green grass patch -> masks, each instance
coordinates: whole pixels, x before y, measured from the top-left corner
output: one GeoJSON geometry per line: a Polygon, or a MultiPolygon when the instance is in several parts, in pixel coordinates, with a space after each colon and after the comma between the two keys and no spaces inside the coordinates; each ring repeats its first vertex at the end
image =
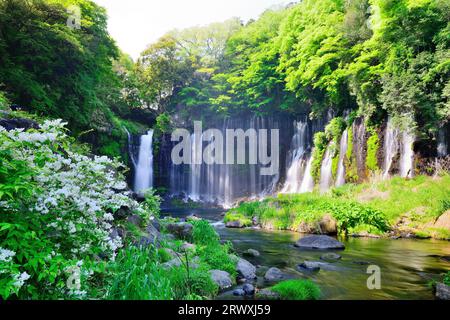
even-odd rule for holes
{"type": "Polygon", "coordinates": [[[320,290],[318,286],[309,280],[288,280],[279,283],[270,289],[279,294],[283,300],[318,300],[320,297],[320,290]]]}

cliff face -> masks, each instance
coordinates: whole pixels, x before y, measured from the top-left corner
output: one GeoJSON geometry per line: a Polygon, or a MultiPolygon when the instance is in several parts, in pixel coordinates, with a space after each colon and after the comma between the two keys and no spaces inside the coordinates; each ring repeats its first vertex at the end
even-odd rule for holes
{"type": "MultiPolygon", "coordinates": [[[[362,183],[377,175],[387,178],[391,176],[400,175],[406,178],[419,174],[431,174],[437,170],[436,163],[445,163],[444,157],[438,158],[438,143],[443,144],[434,137],[416,137],[413,133],[400,130],[387,120],[376,126],[367,125],[363,118],[356,118],[339,132],[335,132],[326,125],[332,122],[330,118],[312,121],[306,117],[262,118],[232,119],[203,125],[204,129],[216,127],[225,134],[226,129],[265,129],[276,128],[280,129],[280,160],[279,175],[260,179],[259,172],[260,168],[247,165],[217,166],[205,165],[173,165],[171,157],[172,148],[179,142],[172,142],[170,134],[155,136],[154,155],[154,175],[155,187],[163,189],[170,195],[183,197],[185,199],[192,197],[197,201],[220,202],[226,198],[232,202],[240,199],[260,197],[279,192],[295,193],[309,191],[302,187],[310,176],[308,166],[313,154],[313,150],[320,147],[313,144],[313,138],[316,133],[326,130],[328,142],[322,142],[329,148],[334,138],[331,134],[338,134],[336,141],[347,133],[346,150],[338,150],[343,146],[336,143],[327,156],[327,161],[333,158],[333,177],[329,187],[338,184],[335,172],[344,169],[345,183],[362,183]],[[337,165],[342,167],[337,169],[337,165]]],[[[139,140],[136,136],[131,149],[136,158],[139,140]]],[[[204,141],[202,152],[210,144],[204,141]]],[[[187,152],[193,152],[193,144],[187,152]]]]}

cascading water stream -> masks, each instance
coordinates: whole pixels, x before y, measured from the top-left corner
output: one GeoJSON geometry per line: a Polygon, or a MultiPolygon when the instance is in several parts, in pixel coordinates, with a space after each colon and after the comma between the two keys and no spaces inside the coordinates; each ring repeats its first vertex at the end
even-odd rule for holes
{"type": "Polygon", "coordinates": [[[400,176],[406,178],[410,178],[414,176],[414,172],[413,168],[414,162],[414,149],[415,137],[412,133],[408,132],[402,132],[401,138],[401,142],[400,171],[400,176]]]}
{"type": "Polygon", "coordinates": [[[399,150],[399,145],[398,136],[399,134],[398,129],[393,126],[391,119],[388,119],[386,130],[385,132],[384,151],[385,156],[384,161],[384,175],[383,173],[384,178],[388,178],[390,176],[390,172],[394,159],[397,155],[399,150]]]}
{"type": "Polygon", "coordinates": [[[340,186],[344,185],[346,181],[345,176],[346,175],[344,162],[346,155],[348,147],[348,129],[346,129],[343,133],[341,138],[340,145],[340,150],[338,166],[336,180],[336,186],[340,186]]]}
{"type": "Polygon", "coordinates": [[[329,145],[325,153],[321,168],[320,175],[320,191],[323,192],[327,191],[330,188],[332,184],[332,158],[331,145],[329,145]]]}
{"type": "MultiPolygon", "coordinates": [[[[249,164],[247,159],[245,164],[236,164],[237,150],[237,138],[235,144],[235,164],[226,164],[226,131],[241,129],[245,132],[250,129],[255,130],[256,134],[261,129],[278,129],[278,123],[270,118],[254,117],[249,118],[226,118],[220,125],[212,123],[221,134],[224,140],[223,159],[224,163],[206,163],[202,161],[203,153],[213,140],[203,141],[208,138],[204,135],[196,137],[195,133],[191,135],[188,143],[190,147],[191,163],[178,165],[171,163],[167,172],[169,176],[170,188],[172,196],[180,196],[186,199],[219,205],[226,208],[231,206],[239,199],[257,199],[265,195],[272,195],[279,180],[279,175],[265,176],[260,174],[260,169],[265,166],[261,164],[249,164]]],[[[244,148],[248,158],[248,141],[244,148]]],[[[202,127],[203,133],[210,128],[202,127]]]]}
{"type": "Polygon", "coordinates": [[[311,173],[313,158],[314,157],[310,156],[306,167],[305,172],[300,188],[300,193],[312,192],[314,188],[314,180],[311,173]]]}
{"type": "Polygon", "coordinates": [[[140,143],[138,161],[136,167],[135,176],[134,191],[141,195],[148,189],[152,188],[153,184],[153,152],[152,148],[153,140],[153,130],[149,130],[147,135],[141,136],[140,143]]]}
{"type": "Polygon", "coordinates": [[[448,144],[447,139],[446,132],[445,128],[440,128],[439,132],[438,130],[437,141],[437,153],[438,157],[444,157],[448,155],[448,144]]]}
{"type": "Polygon", "coordinates": [[[306,121],[295,121],[294,126],[296,131],[293,137],[291,145],[290,158],[290,164],[287,171],[286,176],[286,181],[281,193],[296,193],[300,192],[302,181],[303,176],[305,171],[304,169],[305,161],[305,153],[307,145],[306,136],[308,126],[306,121]]]}

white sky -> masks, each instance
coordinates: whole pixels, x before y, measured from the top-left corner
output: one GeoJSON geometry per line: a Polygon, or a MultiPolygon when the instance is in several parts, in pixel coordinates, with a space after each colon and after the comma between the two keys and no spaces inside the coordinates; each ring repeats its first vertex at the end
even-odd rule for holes
{"type": "Polygon", "coordinates": [[[256,18],[266,9],[275,5],[286,4],[293,1],[285,0],[93,0],[107,9],[109,18],[109,32],[116,41],[121,49],[136,59],[147,46],[169,31],[176,28],[180,29],[200,25],[206,25],[213,22],[221,22],[233,17],[238,17],[246,21],[252,18],[256,18]]]}

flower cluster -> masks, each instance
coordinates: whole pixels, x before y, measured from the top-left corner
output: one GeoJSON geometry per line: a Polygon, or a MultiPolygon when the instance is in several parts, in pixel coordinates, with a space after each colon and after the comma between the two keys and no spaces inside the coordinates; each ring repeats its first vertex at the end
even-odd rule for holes
{"type": "MultiPolygon", "coordinates": [[[[125,207],[146,219],[150,218],[148,211],[138,203],[130,197],[130,193],[127,189],[127,185],[121,172],[122,166],[119,162],[105,157],[82,155],[72,150],[69,137],[65,133],[65,123],[58,120],[45,122],[39,130],[33,130],[25,131],[21,129],[7,131],[0,126],[0,149],[8,150],[14,159],[25,161],[33,173],[29,178],[34,186],[27,204],[28,213],[38,216],[44,224],[42,228],[54,244],[53,250],[71,260],[82,260],[86,257],[107,257],[114,259],[117,249],[122,246],[122,238],[110,236],[114,218],[113,214],[120,208],[125,207]]],[[[20,288],[30,277],[26,272],[13,275],[14,284],[20,288]]],[[[8,262],[15,256],[14,252],[4,248],[0,248],[0,261],[8,262]]],[[[11,211],[14,206],[7,201],[1,201],[0,208],[11,211]]]]}

